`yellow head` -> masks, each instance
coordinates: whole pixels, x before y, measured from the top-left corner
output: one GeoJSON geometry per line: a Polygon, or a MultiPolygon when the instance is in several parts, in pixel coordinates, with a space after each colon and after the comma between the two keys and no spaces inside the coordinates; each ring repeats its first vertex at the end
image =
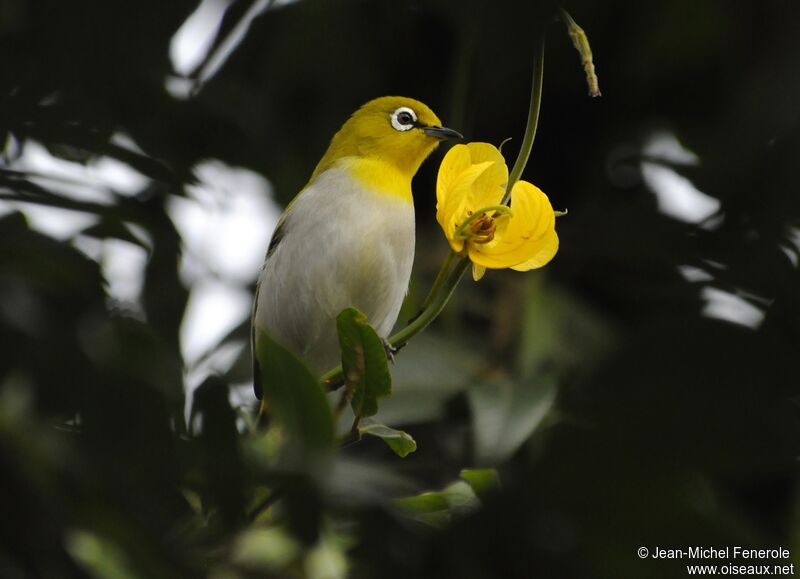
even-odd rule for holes
{"type": "Polygon", "coordinates": [[[431,109],[422,102],[410,98],[389,96],[375,99],[365,104],[355,112],[334,136],[327,151],[314,171],[312,179],[344,157],[354,157],[379,161],[389,164],[411,180],[426,157],[433,151],[441,140],[452,137],[463,138],[455,131],[441,126],[441,122],[431,109]]]}

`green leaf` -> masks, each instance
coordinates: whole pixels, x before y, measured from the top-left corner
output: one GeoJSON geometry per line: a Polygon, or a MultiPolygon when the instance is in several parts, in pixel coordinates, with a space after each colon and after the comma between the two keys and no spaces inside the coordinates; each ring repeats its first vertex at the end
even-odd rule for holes
{"type": "Polygon", "coordinates": [[[496,464],[508,459],[544,422],[554,419],[552,411],[560,377],[567,375],[571,377],[588,375],[609,352],[616,339],[606,323],[562,288],[546,282],[543,276],[527,276],[525,284],[524,313],[521,319],[522,328],[519,339],[515,377],[511,380],[494,383],[477,384],[468,390],[468,400],[473,419],[476,462],[482,465],[496,464]]]}
{"type": "Polygon", "coordinates": [[[89,572],[90,576],[118,579],[140,579],[144,577],[135,571],[127,553],[118,545],[108,538],[83,530],[74,530],[69,532],[65,538],[65,546],[67,550],[83,569],[89,572]]]}
{"type": "Polygon", "coordinates": [[[565,374],[583,376],[589,374],[613,350],[616,338],[608,324],[586,305],[557,285],[547,282],[541,276],[527,276],[525,284],[524,311],[521,320],[521,332],[518,343],[517,359],[519,380],[523,382],[537,381],[544,375],[561,376],[565,374]]]}
{"type": "Polygon", "coordinates": [[[403,458],[409,454],[416,451],[417,447],[415,440],[407,433],[375,422],[371,420],[367,419],[360,424],[359,429],[360,434],[374,436],[380,438],[399,456],[403,458]]]}
{"type": "Polygon", "coordinates": [[[244,496],[242,491],[244,484],[243,468],[239,447],[240,436],[236,426],[237,416],[229,404],[229,386],[217,376],[212,375],[206,378],[202,384],[195,390],[192,412],[192,422],[196,414],[202,416],[202,428],[198,437],[202,457],[201,466],[206,482],[203,489],[202,502],[204,506],[218,508],[223,522],[231,528],[242,518],[244,511],[244,496]]]}
{"type": "Polygon", "coordinates": [[[302,545],[283,528],[276,526],[265,528],[250,528],[240,534],[234,543],[231,561],[248,568],[269,571],[280,571],[292,563],[301,553],[302,545]]]}
{"type": "Polygon", "coordinates": [[[480,507],[480,501],[475,492],[469,484],[463,480],[451,483],[441,491],[426,492],[415,496],[396,499],[391,502],[397,509],[414,519],[432,526],[440,528],[457,518],[473,512],[480,507]]]}
{"type": "Polygon", "coordinates": [[[463,469],[458,475],[468,483],[479,497],[483,497],[489,492],[499,489],[500,485],[500,480],[497,470],[492,468],[487,468],[483,469],[463,469]]]}
{"type": "Polygon", "coordinates": [[[397,509],[415,520],[440,528],[448,524],[451,519],[451,514],[448,501],[444,494],[438,490],[434,492],[427,492],[414,496],[395,499],[391,502],[397,509]]]}
{"type": "Polygon", "coordinates": [[[337,327],[342,354],[342,366],[346,386],[351,394],[351,406],[356,416],[367,417],[376,414],[378,410],[377,399],[391,395],[391,380],[386,353],[383,341],[369,324],[366,315],[356,309],[351,307],[342,311],[337,318],[337,327]]]}
{"type": "Polygon", "coordinates": [[[270,411],[275,420],[286,429],[289,438],[299,444],[303,450],[311,452],[326,451],[333,448],[335,439],[332,413],[327,399],[318,381],[311,373],[300,358],[271,339],[265,332],[257,330],[256,341],[256,350],[261,370],[261,386],[270,411]]]}
{"type": "Polygon", "coordinates": [[[443,489],[443,493],[448,503],[450,510],[454,516],[461,516],[475,511],[481,504],[479,499],[472,487],[466,481],[455,481],[443,489]]]}
{"type": "Polygon", "coordinates": [[[497,464],[510,457],[531,435],[547,416],[553,405],[556,394],[556,384],[553,378],[544,378],[533,384],[521,384],[508,381],[497,383],[487,383],[477,384],[469,389],[467,398],[473,418],[475,451],[477,462],[484,464],[497,464]]]}
{"type": "Polygon", "coordinates": [[[347,541],[340,540],[331,533],[324,533],[319,540],[311,549],[307,551],[303,563],[304,576],[308,579],[345,579],[349,576],[348,569],[349,565],[346,554],[347,546],[347,541]]]}
{"type": "Polygon", "coordinates": [[[409,514],[417,515],[435,512],[445,510],[449,508],[447,500],[441,491],[432,491],[413,496],[395,499],[391,502],[395,507],[409,514]]]}
{"type": "Polygon", "coordinates": [[[405,347],[393,366],[392,397],[382,400],[376,420],[383,423],[409,425],[443,420],[447,403],[466,388],[486,366],[485,352],[473,348],[469,342],[453,335],[444,336],[430,329],[418,335],[405,347]]]}

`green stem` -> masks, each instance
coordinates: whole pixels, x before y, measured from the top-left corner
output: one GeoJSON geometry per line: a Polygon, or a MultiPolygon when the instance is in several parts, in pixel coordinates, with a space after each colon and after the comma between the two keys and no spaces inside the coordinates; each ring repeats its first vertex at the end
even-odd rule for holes
{"type": "Polygon", "coordinates": [[[329,371],[320,378],[320,382],[324,385],[325,389],[329,391],[333,391],[344,385],[342,365],[340,365],[329,371]]]}
{"type": "Polygon", "coordinates": [[[246,515],[249,522],[254,522],[265,510],[271,506],[285,494],[282,488],[276,488],[264,499],[246,515]]]}
{"type": "Polygon", "coordinates": [[[595,70],[591,48],[586,33],[564,9],[559,7],[560,14],[575,49],[578,51],[581,61],[585,73],[590,96],[595,97],[601,96],[598,78],[595,70]]]}
{"type": "Polygon", "coordinates": [[[438,292],[440,287],[446,278],[453,260],[456,255],[454,251],[449,251],[445,260],[439,271],[432,287],[424,301],[421,308],[420,313],[428,308],[434,295],[438,292]]]}
{"type": "Polygon", "coordinates": [[[355,416],[353,423],[348,433],[341,437],[338,441],[338,446],[343,447],[349,445],[360,440],[361,438],[361,434],[358,427],[360,422],[361,418],[360,416],[355,416]]]}
{"type": "Polygon", "coordinates": [[[513,186],[519,179],[528,161],[532,148],[537,129],[542,95],[544,63],[545,34],[542,30],[539,49],[534,58],[533,78],[526,130],[518,156],[510,173],[505,195],[502,204],[508,204],[513,186]]]}
{"type": "Polygon", "coordinates": [[[389,338],[390,344],[397,348],[404,346],[408,341],[428,326],[441,312],[470,264],[469,257],[462,256],[456,263],[436,293],[432,292],[426,300],[428,306],[408,325],[389,338]]]}
{"type": "MultiPolygon", "coordinates": [[[[442,268],[432,289],[424,303],[422,312],[414,321],[389,338],[389,342],[395,347],[401,347],[425,328],[439,315],[466,271],[470,263],[469,258],[463,255],[445,278],[444,273],[449,267],[450,261],[455,254],[451,253],[442,268]],[[446,281],[442,282],[443,277],[446,281]]],[[[545,36],[543,31],[540,38],[540,45],[534,59],[532,88],[526,130],[521,148],[510,174],[505,196],[501,205],[507,205],[513,185],[520,177],[529,159],[537,129],[542,96],[545,36]]]]}
{"type": "MultiPolygon", "coordinates": [[[[451,262],[459,255],[451,251],[445,261],[434,284],[425,301],[424,306],[419,315],[406,326],[388,339],[389,344],[396,348],[402,347],[411,339],[427,327],[441,312],[470,264],[469,258],[461,255],[452,268],[450,266],[451,262]]],[[[322,376],[320,380],[328,390],[335,390],[343,384],[342,367],[338,366],[322,376]]]]}
{"type": "MultiPolygon", "coordinates": [[[[437,318],[444,308],[470,264],[469,258],[451,251],[447,256],[431,289],[424,301],[419,314],[404,328],[389,338],[388,342],[395,348],[401,348],[407,344],[409,340],[418,334],[437,318]],[[454,266],[450,266],[456,258],[458,258],[454,266]]],[[[338,366],[322,376],[320,380],[328,390],[335,390],[343,385],[342,367],[338,366]]]]}

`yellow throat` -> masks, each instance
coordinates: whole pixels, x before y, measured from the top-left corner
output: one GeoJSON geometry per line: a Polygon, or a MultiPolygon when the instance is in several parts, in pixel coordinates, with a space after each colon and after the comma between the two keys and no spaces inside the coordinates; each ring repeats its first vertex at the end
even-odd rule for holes
{"type": "Polygon", "coordinates": [[[437,146],[441,140],[451,137],[462,137],[456,131],[442,127],[439,119],[427,105],[415,99],[391,96],[378,98],[370,101],[357,110],[334,136],[326,152],[315,169],[310,182],[329,168],[343,164],[353,176],[369,189],[377,193],[412,201],[411,181],[423,161],[437,146]]]}

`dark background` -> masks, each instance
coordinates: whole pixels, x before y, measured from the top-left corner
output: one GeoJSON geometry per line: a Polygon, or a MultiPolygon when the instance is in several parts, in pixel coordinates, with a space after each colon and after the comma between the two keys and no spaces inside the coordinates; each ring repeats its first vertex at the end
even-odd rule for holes
{"type": "MultiPolygon", "coordinates": [[[[282,206],[302,187],[334,131],[357,106],[378,95],[401,94],[421,99],[469,140],[501,143],[510,163],[524,131],[537,30],[549,20],[540,130],[525,175],[570,214],[557,220],[561,251],[546,269],[529,273],[491,272],[478,284],[465,279],[440,321],[401,353],[394,371],[395,395],[378,416],[414,435],[421,449],[402,461],[373,439],[348,448],[338,466],[340,493],[288,481],[295,524],[287,533],[313,543],[320,511],[330,534],[343,536],[353,577],[682,577],[684,562],[640,560],[636,548],[706,546],[787,547],[794,558],[798,537],[798,347],[800,343],[800,198],[795,175],[800,157],[800,9],[796,2],[667,1],[659,2],[569,2],[564,5],[590,37],[603,96],[589,99],[577,55],[547,2],[299,1],[261,14],[220,70],[187,99],[169,95],[164,78],[175,75],[168,54],[170,39],[197,5],[192,1],[0,1],[0,205],[8,204],[0,222],[0,571],[2,577],[318,576],[294,559],[284,567],[242,564],[233,545],[254,528],[235,514],[264,480],[236,434],[227,388],[247,381],[246,357],[203,384],[193,401],[205,427],[184,427],[185,392],[178,330],[192,288],[177,274],[183,243],[166,209],[170,197],[186,195],[197,162],[215,159],[265,175],[282,206]],[[57,240],[31,228],[24,214],[30,205],[64,208],[97,216],[81,235],[140,243],[124,224],[137,224],[151,239],[139,310],[109,299],[99,265],[76,248],[73,238],[57,240]],[[69,195],[55,179],[45,186],[13,164],[30,140],[44,144],[53,155],[79,163],[113,156],[150,178],[142,191],[99,204],[69,195]],[[496,466],[503,490],[488,497],[483,508],[438,531],[400,517],[385,505],[386,496],[443,487],[467,466],[496,466]],[[714,215],[681,218],[661,210],[647,166],[682,176],[720,204],[714,215]],[[644,149],[656,135],[671,134],[700,161],[684,165],[644,149]],[[112,133],[127,133],[141,152],[110,143],[112,133]],[[372,473],[358,478],[347,460],[372,473]],[[723,294],[730,308],[708,305],[723,294]],[[378,489],[378,472],[393,479],[378,489]]],[[[434,183],[441,150],[424,165],[414,182],[419,234],[415,272],[405,319],[418,307],[447,250],[435,220],[434,183]]],[[[221,27],[227,33],[253,3],[233,2],[221,27]]],[[[244,347],[244,323],[226,341],[244,347]]]]}

